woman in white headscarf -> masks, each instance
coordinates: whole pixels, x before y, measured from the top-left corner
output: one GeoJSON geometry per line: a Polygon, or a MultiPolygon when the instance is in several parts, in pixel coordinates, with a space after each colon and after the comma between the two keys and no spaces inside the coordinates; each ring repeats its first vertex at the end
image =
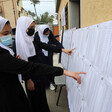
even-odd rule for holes
{"type": "MultiPolygon", "coordinates": [[[[57,41],[57,40],[54,36],[52,32],[49,28],[48,25],[40,25],[38,28],[38,32],[36,32],[34,39],[35,46],[37,46],[37,48],[35,48],[39,51],[35,51],[39,54],[37,55],[39,62],[40,60],[40,64],[41,63],[47,64],[53,66],[53,52],[58,53],[65,52],[65,53],[70,55],[71,54],[73,49],[69,50],[70,49],[64,49],[64,48],[61,43],[57,41]]],[[[50,89],[53,90],[56,88],[53,86],[54,82],[54,77],[50,76],[52,77],[48,77],[45,79],[46,85],[48,88],[50,85],[50,89]]]]}
{"type": "Polygon", "coordinates": [[[18,59],[14,57],[14,53],[12,49],[8,47],[8,46],[12,44],[11,28],[9,20],[6,19],[0,16],[0,72],[1,76],[0,81],[0,112],[30,112],[32,111],[28,100],[24,91],[18,79],[18,74],[20,73],[26,75],[24,74],[28,74],[26,78],[30,77],[31,79],[31,72],[36,71],[32,69],[35,67],[32,68],[32,64],[30,62],[29,64],[18,59]]]}
{"type": "MultiPolygon", "coordinates": [[[[30,61],[32,61],[36,63],[37,62],[35,58],[36,57],[36,53],[35,48],[33,42],[34,38],[33,37],[34,32],[35,24],[34,20],[30,17],[27,17],[23,16],[19,18],[17,22],[16,35],[16,42],[15,40],[16,44],[15,43],[16,47],[16,54],[20,56],[23,60],[30,61]]],[[[42,77],[37,77],[39,78],[34,77],[33,78],[26,81],[24,82],[26,82],[26,86],[27,92],[32,108],[33,112],[50,112],[47,102],[45,89],[43,81],[41,81],[42,79],[42,77]]],[[[21,79],[21,76],[19,76],[19,79],[21,79]]]]}
{"type": "Polygon", "coordinates": [[[21,58],[27,61],[28,61],[28,57],[30,57],[36,55],[35,50],[33,43],[34,38],[33,38],[34,31],[34,27],[32,29],[28,29],[29,26],[33,23],[35,26],[35,24],[34,20],[30,17],[27,17],[23,16],[19,18],[17,22],[17,25],[16,30],[17,28],[16,33],[16,50],[17,56],[19,54],[21,58]],[[30,34],[31,36],[28,35],[29,32],[33,33],[33,34],[30,34]],[[26,29],[27,31],[28,33],[26,33],[26,29]]]}
{"type": "MultiPolygon", "coordinates": [[[[11,45],[13,41],[12,42],[12,38],[11,34],[9,35],[5,38],[2,38],[1,36],[0,43],[1,41],[0,46],[1,46],[10,51],[11,54],[14,55],[13,51],[8,47],[5,46],[10,46],[11,45]]],[[[0,17],[0,23],[1,21],[0,26],[0,32],[1,32],[5,25],[5,24],[9,25],[10,23],[8,20],[2,17],[0,17]]],[[[7,33],[6,32],[6,34],[7,34],[7,33]]]]}

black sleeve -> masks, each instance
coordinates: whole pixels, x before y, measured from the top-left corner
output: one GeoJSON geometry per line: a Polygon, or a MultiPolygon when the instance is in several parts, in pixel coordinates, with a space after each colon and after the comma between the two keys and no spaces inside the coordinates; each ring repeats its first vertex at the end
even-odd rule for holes
{"type": "Polygon", "coordinates": [[[3,73],[12,74],[16,74],[29,75],[28,77],[29,79],[33,77],[33,76],[37,76],[41,74],[41,76],[48,76],[52,75],[54,76],[58,76],[63,74],[63,69],[58,67],[54,67],[47,65],[37,63],[22,61],[24,60],[20,60],[16,58],[11,55],[10,55],[8,51],[5,50],[1,52],[0,50],[0,72],[3,73]]]}
{"type": "Polygon", "coordinates": [[[36,33],[34,39],[35,42],[38,46],[39,47],[48,51],[50,51],[58,53],[62,52],[62,48],[58,46],[56,46],[52,44],[48,44],[41,42],[39,37],[38,34],[39,33],[36,33]]]}
{"type": "Polygon", "coordinates": [[[50,37],[55,45],[60,48],[62,48],[60,49],[64,48],[60,42],[55,38],[51,30],[50,33],[50,37]]]}

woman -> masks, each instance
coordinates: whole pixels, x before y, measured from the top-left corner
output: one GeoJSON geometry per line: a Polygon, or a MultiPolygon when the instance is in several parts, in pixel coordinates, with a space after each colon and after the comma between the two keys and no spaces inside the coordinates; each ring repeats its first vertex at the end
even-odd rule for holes
{"type": "MultiPolygon", "coordinates": [[[[37,31],[34,38],[34,43],[36,50],[37,54],[38,62],[46,64],[53,66],[53,52],[58,53],[65,52],[65,53],[70,55],[71,54],[73,49],[72,50],[66,49],[64,49],[62,45],[56,40],[52,32],[47,25],[40,25],[38,28],[38,33],[37,31]]],[[[54,78],[52,75],[51,77],[47,77],[45,81],[48,88],[50,85],[50,89],[53,90],[56,88],[53,86],[54,82],[54,78]]]]}
{"type": "MultiPolygon", "coordinates": [[[[35,62],[36,64],[37,60],[34,58],[36,58],[36,54],[35,49],[33,43],[34,38],[33,37],[35,29],[35,24],[34,20],[30,17],[28,17],[22,16],[24,17],[20,17],[17,22],[16,35],[16,50],[15,47],[13,45],[14,51],[16,51],[17,55],[19,55],[23,60],[35,62]]],[[[47,102],[45,91],[45,88],[43,82],[41,81],[42,77],[41,76],[37,78],[33,77],[32,79],[26,80],[25,81],[28,97],[30,101],[32,108],[33,112],[50,112],[47,102]]],[[[24,77],[23,78],[24,80],[24,77]]]]}
{"type": "MultiPolygon", "coordinates": [[[[17,22],[16,35],[16,50],[15,50],[18,56],[19,55],[23,60],[30,61],[35,62],[35,63],[39,62],[37,58],[38,53],[36,56],[35,46],[34,48],[33,42],[34,38],[33,37],[35,27],[35,23],[33,19],[32,18],[23,16],[24,17],[20,17],[17,22]]],[[[37,77],[39,78],[32,77],[34,78],[25,81],[26,83],[27,92],[33,111],[34,112],[50,112],[47,102],[45,89],[44,84],[43,77],[37,77]]]]}
{"type": "Polygon", "coordinates": [[[7,46],[11,44],[11,29],[10,22],[6,19],[2,17],[0,17],[0,76],[0,112],[31,112],[30,104],[20,83],[18,79],[18,74],[22,74],[27,79],[29,79],[35,76],[38,77],[41,73],[41,76],[49,76],[53,74],[54,75],[60,75],[64,73],[66,75],[70,76],[74,78],[79,82],[77,83],[81,83],[81,79],[79,75],[81,73],[71,72],[67,71],[57,67],[52,67],[47,65],[39,64],[40,63],[36,64],[31,62],[27,62],[16,58],[13,56],[14,54],[12,50],[7,46]]]}

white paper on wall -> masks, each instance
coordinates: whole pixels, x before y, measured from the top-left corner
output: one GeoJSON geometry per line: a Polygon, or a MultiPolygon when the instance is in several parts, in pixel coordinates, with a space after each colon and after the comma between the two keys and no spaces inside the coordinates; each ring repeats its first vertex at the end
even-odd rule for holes
{"type": "MultiPolygon", "coordinates": [[[[68,31],[64,31],[63,38],[63,47],[66,49],[70,49],[71,45],[71,41],[72,33],[73,30],[66,30],[68,31]]],[[[68,57],[69,57],[67,53],[66,55],[63,51],[62,53],[61,63],[62,63],[64,69],[67,69],[68,67],[68,60],[69,62],[68,57]]]]}
{"type": "Polygon", "coordinates": [[[111,107],[112,101],[112,21],[108,21],[108,22],[103,23],[75,30],[69,30],[65,31],[63,45],[67,48],[77,48],[73,52],[71,56],[65,55],[63,52],[62,59],[62,63],[64,67],[68,70],[76,72],[87,72],[86,76],[83,74],[81,75],[82,83],[80,86],[73,78],[67,77],[66,81],[68,96],[68,100],[69,104],[70,112],[112,112],[112,105],[111,107]]]}

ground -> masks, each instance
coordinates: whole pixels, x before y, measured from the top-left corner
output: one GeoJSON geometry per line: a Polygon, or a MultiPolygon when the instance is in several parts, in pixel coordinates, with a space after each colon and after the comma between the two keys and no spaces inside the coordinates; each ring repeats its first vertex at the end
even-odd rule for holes
{"type": "MultiPolygon", "coordinates": [[[[67,97],[66,87],[63,87],[60,98],[58,106],[56,106],[56,102],[57,100],[60,87],[59,85],[56,92],[54,91],[52,91],[48,89],[47,92],[47,98],[50,110],[52,111],[50,112],[69,112],[68,104],[67,97]]],[[[58,59],[59,55],[58,54],[54,54],[53,60],[54,64],[54,66],[58,66],[62,67],[62,65],[58,63],[58,59]]]]}
{"type": "Polygon", "coordinates": [[[60,88],[59,85],[56,92],[54,91],[52,91],[48,89],[47,92],[47,98],[49,106],[51,112],[69,112],[68,104],[67,99],[66,87],[63,87],[59,102],[58,106],[56,106],[57,96],[58,98],[59,88],[60,88]]]}

